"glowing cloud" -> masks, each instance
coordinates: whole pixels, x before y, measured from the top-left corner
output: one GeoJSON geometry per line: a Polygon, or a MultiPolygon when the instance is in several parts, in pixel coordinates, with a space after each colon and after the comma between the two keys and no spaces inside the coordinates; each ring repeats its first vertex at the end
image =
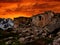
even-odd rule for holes
{"type": "Polygon", "coordinates": [[[55,12],[60,12],[60,0],[32,0],[34,1],[30,0],[0,0],[0,18],[12,18],[16,17],[23,16],[29,17],[36,14],[49,10],[51,10],[55,12]]]}

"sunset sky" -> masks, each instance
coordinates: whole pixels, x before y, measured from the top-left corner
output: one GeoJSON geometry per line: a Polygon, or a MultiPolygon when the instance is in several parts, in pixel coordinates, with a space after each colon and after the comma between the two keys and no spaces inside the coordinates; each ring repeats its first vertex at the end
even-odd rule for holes
{"type": "Polygon", "coordinates": [[[41,13],[45,11],[51,10],[55,12],[60,12],[60,0],[0,0],[0,18],[12,18],[22,16],[29,17],[36,14],[41,13]]]}

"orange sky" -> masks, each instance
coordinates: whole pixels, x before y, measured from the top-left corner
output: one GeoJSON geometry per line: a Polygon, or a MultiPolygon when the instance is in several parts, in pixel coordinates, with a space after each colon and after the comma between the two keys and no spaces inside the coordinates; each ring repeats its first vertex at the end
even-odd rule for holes
{"type": "Polygon", "coordinates": [[[49,10],[51,10],[55,12],[60,12],[60,0],[0,0],[0,18],[12,18],[16,17],[23,16],[29,17],[36,14],[49,10]]]}

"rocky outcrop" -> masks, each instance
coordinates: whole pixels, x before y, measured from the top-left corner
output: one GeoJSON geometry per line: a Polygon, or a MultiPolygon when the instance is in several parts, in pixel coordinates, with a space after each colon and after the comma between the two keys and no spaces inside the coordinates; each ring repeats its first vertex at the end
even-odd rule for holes
{"type": "MultiPolygon", "coordinates": [[[[48,38],[51,38],[54,37],[54,35],[56,35],[58,33],[59,30],[57,29],[60,28],[60,18],[58,14],[54,13],[55,12],[47,11],[48,12],[42,13],[42,14],[37,14],[38,15],[32,16],[33,17],[27,18],[27,20],[25,20],[25,18],[22,20],[21,22],[18,23],[18,29],[17,29],[18,31],[20,33],[20,32],[23,32],[21,34],[18,35],[24,35],[24,36],[22,36],[23,39],[25,40],[20,40],[21,38],[19,38],[20,42],[23,41],[23,42],[30,42],[31,41],[31,42],[37,39],[42,38],[42,37],[45,38],[47,36],[48,38]],[[28,21],[23,23],[23,28],[20,23],[22,23],[23,20],[28,21]],[[29,25],[28,27],[26,25],[28,23],[29,25]],[[25,32],[23,30],[25,30],[25,32]],[[32,34],[30,35],[30,33],[32,34]],[[25,28],[24,25],[25,25],[25,28]],[[30,19],[28,20],[28,19],[30,19]],[[20,26],[19,25],[20,24],[20,26]],[[55,34],[55,33],[57,33],[55,34]],[[28,22],[29,22],[29,23],[28,22]],[[20,26],[21,26],[21,27],[20,26]],[[20,31],[21,30],[21,31],[20,31]],[[53,36],[52,36],[53,35],[53,36]],[[32,36],[32,37],[31,37],[32,36]]],[[[22,19],[22,17],[18,19],[20,21],[20,19],[22,19]]],[[[17,20],[16,18],[15,20],[17,20]]],[[[20,36],[20,37],[22,37],[20,36]]],[[[18,22],[18,21],[17,22],[18,22]]]]}
{"type": "Polygon", "coordinates": [[[54,16],[54,12],[48,11],[47,12],[39,14],[36,15],[32,17],[32,24],[34,24],[36,26],[44,27],[46,25],[50,23],[53,16],[54,16]]]}
{"type": "Polygon", "coordinates": [[[37,43],[40,42],[40,40],[42,41],[41,39],[45,39],[43,41],[44,44],[46,44],[47,43],[47,45],[49,44],[49,45],[52,45],[50,44],[52,39],[53,40],[52,44],[55,45],[53,44],[54,43],[54,40],[57,40],[54,38],[57,36],[60,38],[59,35],[60,35],[59,31],[60,32],[60,14],[59,13],[54,13],[55,12],[48,11],[44,13],[38,14],[36,15],[28,18],[27,17],[18,17],[18,18],[14,18],[13,22],[12,20],[8,19],[8,22],[6,22],[7,21],[7,19],[5,20],[4,19],[0,19],[0,24],[2,24],[2,26],[0,28],[7,31],[2,31],[3,33],[0,34],[4,35],[4,36],[0,36],[5,38],[0,38],[3,39],[3,41],[6,41],[6,42],[8,44],[8,43],[10,44],[9,42],[11,42],[14,41],[16,38],[20,43],[24,43],[25,44],[25,43],[31,43],[31,42],[34,42],[35,40],[39,40],[39,41],[37,41],[37,43]],[[2,27],[3,26],[7,24],[8,25],[7,27],[5,26],[6,28],[2,27]],[[9,30],[11,30],[10,32],[9,30]],[[47,42],[49,42],[48,44],[47,42]],[[46,40],[48,40],[46,41],[46,40]],[[4,22],[4,23],[3,23],[4,22]],[[6,23],[5,22],[6,22],[6,23]],[[5,37],[4,36],[5,36],[5,37]]]}
{"type": "Polygon", "coordinates": [[[53,45],[60,45],[60,36],[59,36],[55,37],[55,39],[53,41],[53,45]]]}

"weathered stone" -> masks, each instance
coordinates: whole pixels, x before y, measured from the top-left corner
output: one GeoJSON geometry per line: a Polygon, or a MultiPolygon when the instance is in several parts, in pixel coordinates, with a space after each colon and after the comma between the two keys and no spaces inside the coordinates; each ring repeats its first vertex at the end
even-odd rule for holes
{"type": "Polygon", "coordinates": [[[12,41],[10,40],[4,43],[8,45],[12,43],[12,41]]]}
{"type": "Polygon", "coordinates": [[[25,39],[26,38],[23,37],[19,38],[20,43],[24,43],[25,39]]]}
{"type": "Polygon", "coordinates": [[[58,37],[56,37],[53,42],[53,45],[60,45],[60,36],[58,37]]]}

